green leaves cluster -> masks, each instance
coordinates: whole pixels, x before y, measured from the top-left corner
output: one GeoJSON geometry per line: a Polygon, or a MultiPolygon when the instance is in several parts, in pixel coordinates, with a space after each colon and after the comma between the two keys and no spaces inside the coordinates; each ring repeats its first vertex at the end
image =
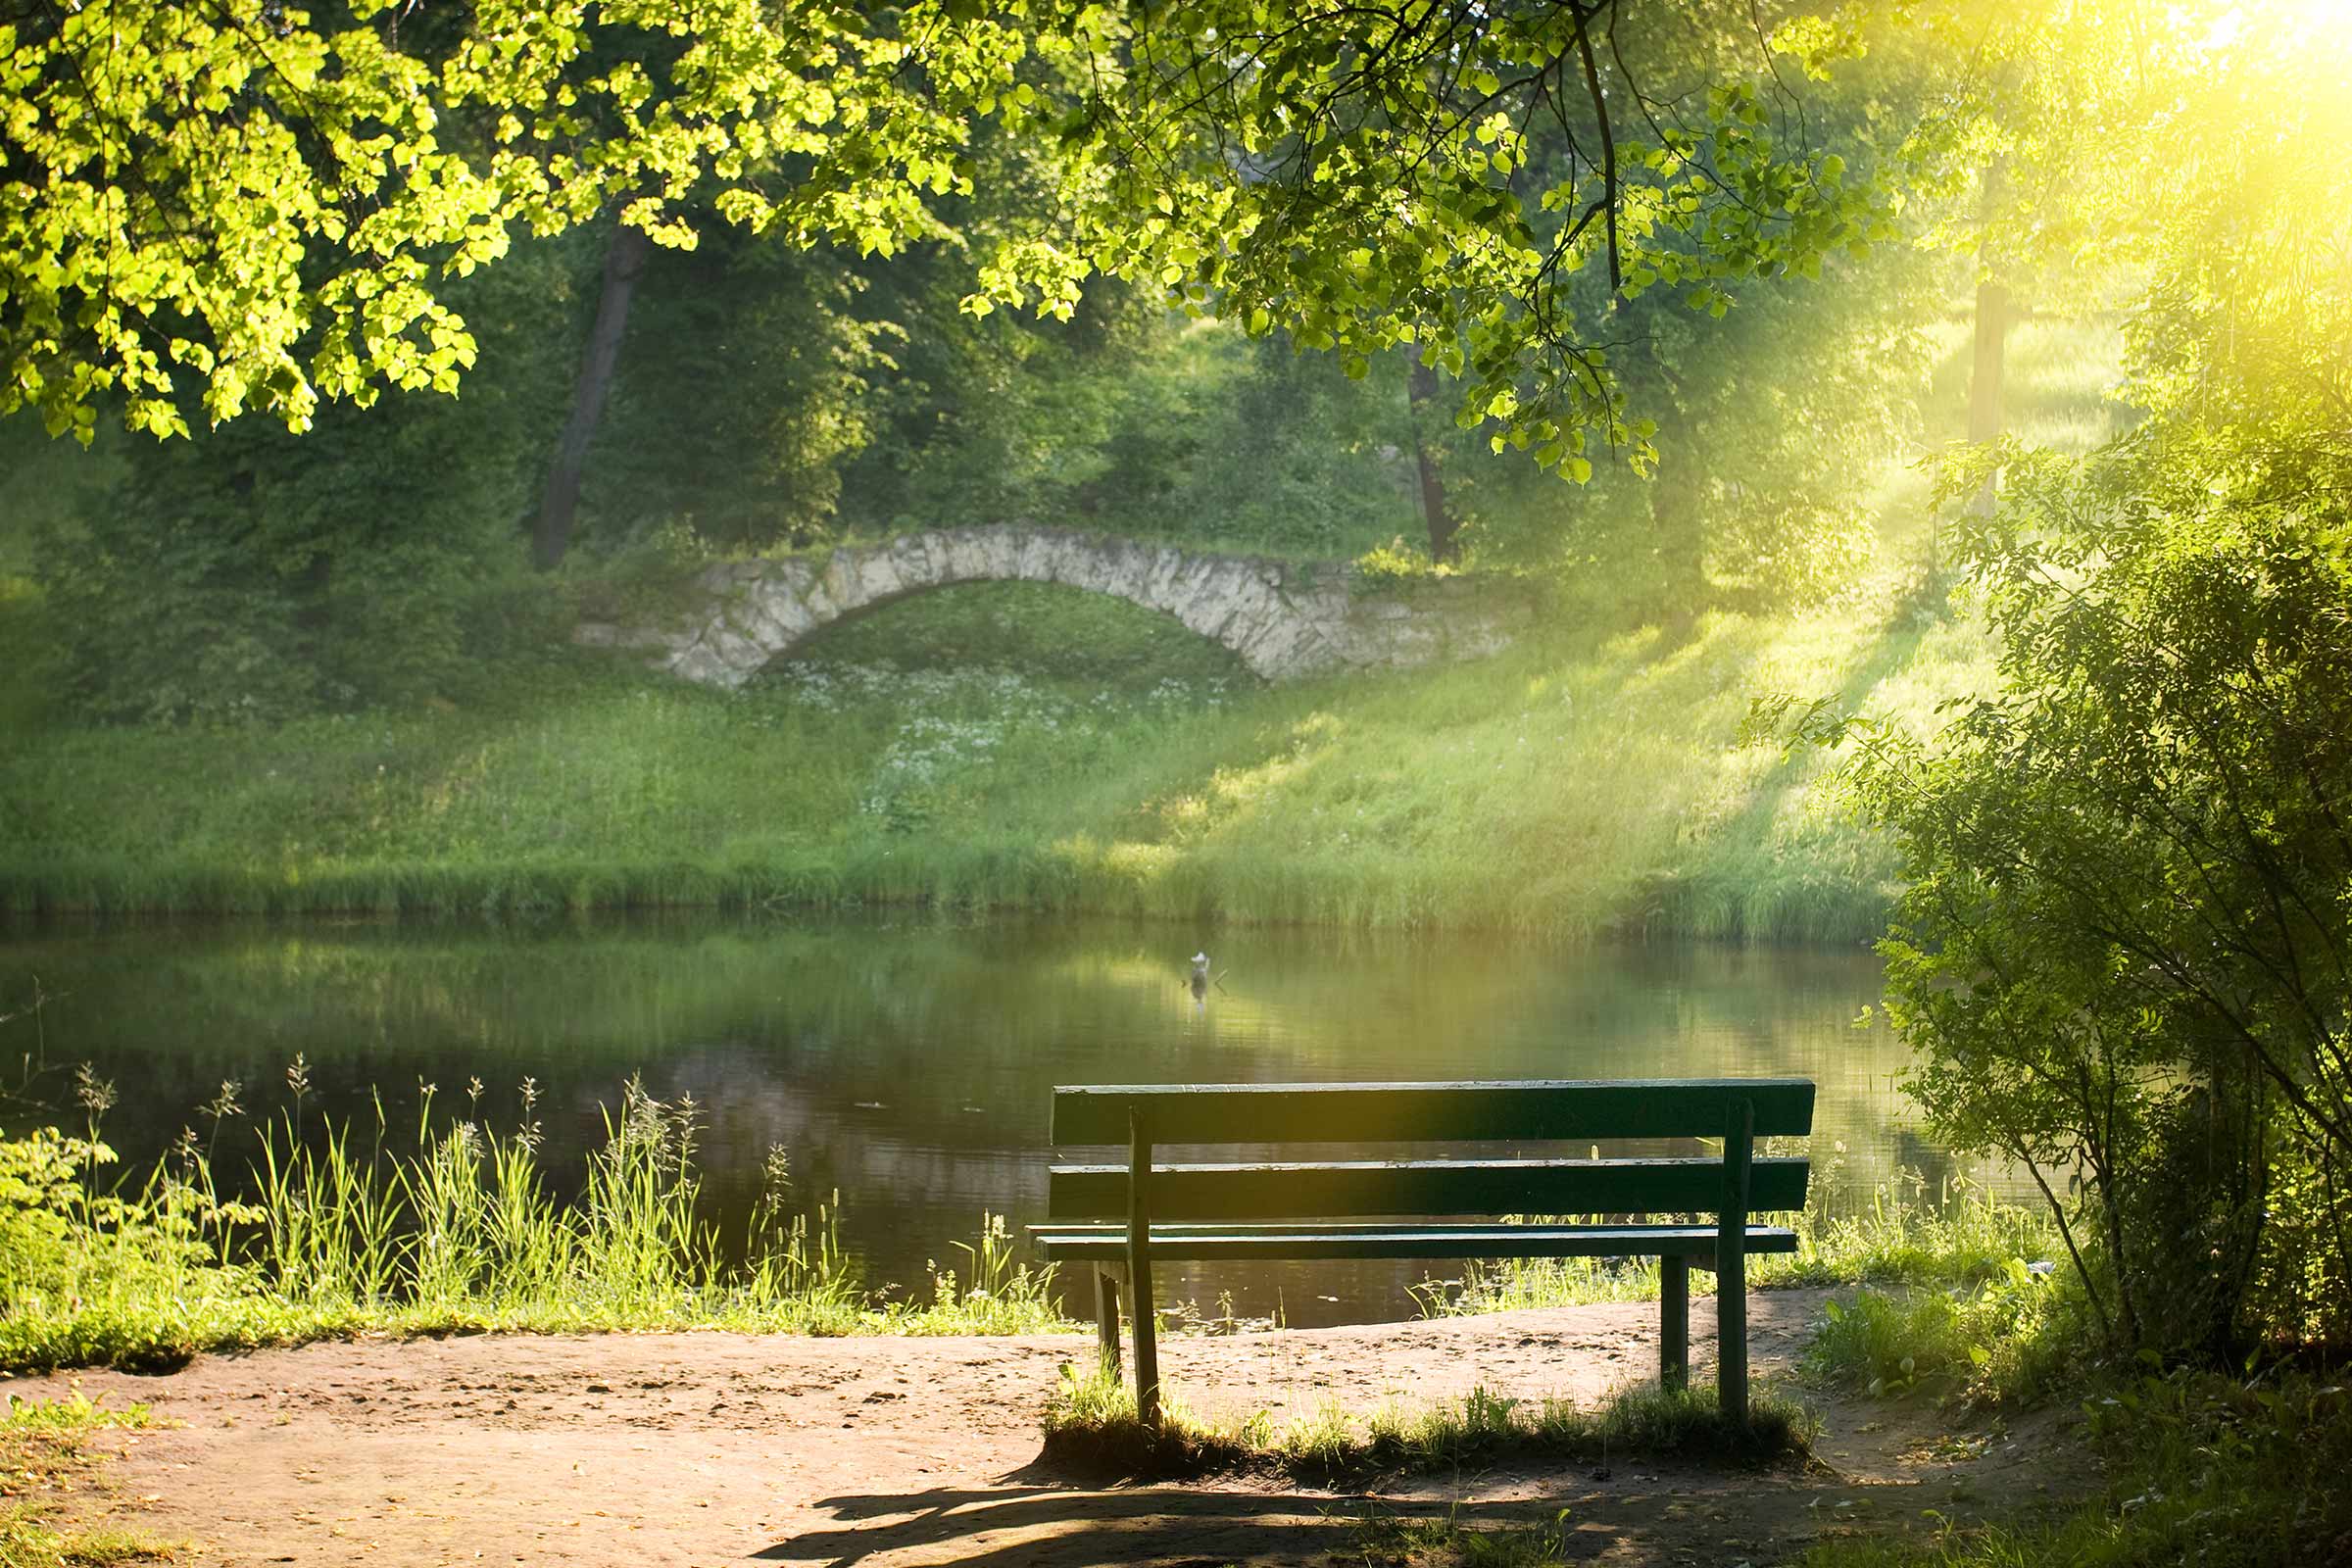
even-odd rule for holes
{"type": "Polygon", "coordinates": [[[89,436],[101,397],[118,398],[131,426],[170,435],[254,410],[304,429],[322,396],[370,403],[385,385],[452,391],[476,353],[472,332],[442,297],[445,284],[504,256],[515,229],[557,233],[613,206],[664,243],[691,246],[696,203],[760,229],[885,251],[940,229],[927,201],[969,186],[956,166],[971,102],[1006,79],[1022,43],[1004,24],[919,3],[876,18],[853,8],[721,0],[687,11],[651,0],[488,0],[425,10],[379,0],[246,11],[137,0],[9,10],[0,30],[0,413],[37,405],[52,430],[89,436]]]}
{"type": "MultiPolygon", "coordinates": [[[[1603,6],[1465,9],[1414,0],[1366,7],[1222,1],[1160,12],[1131,25],[1094,6],[1059,14],[1037,46],[1070,80],[1077,101],[1057,124],[1066,155],[1060,211],[998,246],[971,308],[1012,300],[1066,314],[1090,270],[1160,282],[1188,312],[1225,314],[1257,334],[1285,327],[1302,347],[1336,352],[1354,374],[1401,344],[1463,382],[1460,422],[1494,421],[1497,442],[1531,452],[1540,466],[1587,480],[1595,439],[1646,464],[1653,427],[1630,412],[1611,360],[1615,306],[1652,289],[1673,290],[1688,310],[1724,317],[1741,280],[1817,273],[1825,255],[1893,237],[1902,198],[1885,174],[1850,174],[1843,157],[1810,148],[1788,100],[1767,87],[1774,59],[1710,48],[1697,60],[1667,25],[1644,31],[1603,6]],[[1604,270],[1611,286],[1599,300],[1579,299],[1570,281],[1588,266],[1604,270]]],[[[1771,9],[1763,37],[1818,70],[1861,47],[1852,19],[1837,27],[1771,9]]],[[[1712,44],[1732,35],[1728,11],[1690,29],[1712,44]]],[[[1738,34],[1755,42],[1757,19],[1742,10],[1738,34]]]]}
{"type": "Polygon", "coordinates": [[[2342,1332],[2350,1206],[2333,1183],[2352,1163],[2352,846],[2344,817],[2352,761],[2337,700],[2352,675],[2352,533],[2342,514],[2352,452],[2324,443],[2290,465],[2230,483],[2209,477],[2243,454],[2160,424],[2083,463],[2008,449],[2003,519],[1970,531],[1961,546],[2003,639],[2002,691],[1963,708],[1932,745],[1884,729],[1869,730],[1857,778],[1866,803],[1900,832],[1910,883],[1887,954],[1890,1016],[1923,1050],[1911,1090],[1948,1134],[2082,1181],[2110,1328],[2124,1344],[2227,1350],[2261,1331],[2342,1332]]]}
{"type": "Polygon", "coordinates": [[[1888,178],[1812,145],[1781,63],[1816,78],[1864,48],[1857,14],[1733,6],[1681,32],[1591,5],[1468,10],[1422,0],[1295,6],[1241,0],[1145,10],[1043,0],[916,4],[880,11],[726,0],[686,11],[650,0],[485,0],[423,11],[379,0],[244,12],[110,0],[81,8],[29,8],[0,25],[0,413],[27,403],[86,441],[102,401],[117,400],[132,426],[171,435],[255,410],[301,430],[325,397],[369,403],[387,386],[453,391],[479,350],[446,284],[504,257],[517,231],[551,235],[614,210],[666,244],[690,247],[706,219],[888,255],[918,239],[962,242],[981,254],[971,312],[1016,303],[1067,320],[1089,276],[1107,273],[1339,358],[1351,375],[1402,345],[1464,381],[1459,416],[1576,479],[1592,476],[1593,440],[1647,462],[1652,427],[1630,413],[1611,362],[1615,304],[1662,289],[1704,318],[1727,315],[1743,280],[1817,273],[1826,256],[1890,239],[1903,198],[1888,178]],[[1031,152],[1038,188],[1004,220],[962,230],[982,127],[1031,152]],[[1602,301],[1572,300],[1569,279],[1599,264],[1610,281],[1602,301]]]}

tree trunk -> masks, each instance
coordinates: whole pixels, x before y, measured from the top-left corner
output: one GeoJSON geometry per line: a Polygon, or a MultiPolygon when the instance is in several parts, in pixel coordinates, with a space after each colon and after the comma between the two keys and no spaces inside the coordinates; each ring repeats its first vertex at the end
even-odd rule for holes
{"type": "Polygon", "coordinates": [[[651,249],[645,231],[623,222],[616,224],[607,248],[597,313],[567,416],[549,473],[533,536],[534,563],[541,571],[555,567],[566,553],[573,524],[584,462],[602,416],[625,329],[634,286],[651,249]]]}
{"type": "MultiPolygon", "coordinates": [[[[1653,551],[1659,567],[1660,609],[1677,621],[1688,620],[1704,608],[1709,594],[1705,568],[1705,529],[1698,451],[1676,442],[1660,441],[1656,470],[1650,481],[1653,551]]],[[[1666,416],[1679,423],[1683,416],[1670,410],[1666,416]]]]}
{"type": "Polygon", "coordinates": [[[2007,291],[2001,283],[1988,279],[1979,284],[1976,307],[1968,431],[1969,443],[1980,444],[1996,439],[2002,430],[2002,384],[2006,338],[2011,313],[2007,291]]]}
{"type": "Polygon", "coordinates": [[[1438,384],[1435,369],[1415,355],[1408,360],[1408,407],[1410,411],[1421,503],[1433,562],[1454,561],[1458,553],[1459,524],[1447,509],[1444,486],[1422,427],[1437,402],[1438,384]]]}
{"type": "MultiPolygon", "coordinates": [[[[2006,288],[1990,274],[1979,282],[1975,316],[1967,441],[1976,446],[1997,439],[2002,429],[2002,385],[2006,336],[2012,317],[2006,288]]],[[[1984,220],[1989,223],[2003,185],[2003,172],[1994,164],[1984,174],[1984,220]]],[[[1978,515],[1989,515],[1995,507],[1995,478],[1989,473],[1970,507],[1978,515]]]]}

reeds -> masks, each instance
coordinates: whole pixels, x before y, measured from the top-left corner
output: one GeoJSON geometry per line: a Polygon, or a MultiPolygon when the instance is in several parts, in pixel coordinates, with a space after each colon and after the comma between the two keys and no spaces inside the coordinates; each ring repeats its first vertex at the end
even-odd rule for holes
{"type": "Polygon", "coordinates": [[[1064,1329],[1051,1298],[1051,1272],[1017,1260],[1002,1216],[983,1214],[965,1272],[934,1270],[925,1296],[890,1301],[863,1288],[839,1237],[839,1195],[808,1211],[793,1203],[780,1157],[741,1238],[725,1237],[701,1206],[692,1102],[662,1102],[632,1081],[588,1160],[578,1196],[562,1200],[551,1190],[534,1123],[501,1133],[470,1117],[435,1114],[428,1085],[413,1130],[396,1139],[378,1099],[372,1119],[318,1122],[298,1138],[296,1110],[261,1127],[248,1181],[225,1191],[218,1175],[225,1158],[191,1135],[148,1172],[130,1199],[97,1180],[114,1155],[99,1140],[44,1132],[0,1146],[0,1184],[24,1195],[0,1237],[0,1291],[13,1304],[0,1326],[0,1368],[172,1364],[202,1348],[284,1342],[361,1331],[665,1329],[722,1328],[801,1332],[1002,1333],[1064,1329]]]}

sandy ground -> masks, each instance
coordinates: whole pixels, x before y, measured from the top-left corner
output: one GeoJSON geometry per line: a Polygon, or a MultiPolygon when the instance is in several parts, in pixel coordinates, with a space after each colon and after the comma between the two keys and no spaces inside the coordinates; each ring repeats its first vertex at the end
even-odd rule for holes
{"type": "MultiPolygon", "coordinates": [[[[1091,1355],[1091,1338],[824,1339],[699,1334],[476,1338],[324,1345],[202,1359],[168,1377],[90,1373],[6,1383],[17,1396],[61,1397],[73,1384],[111,1404],[145,1401],[175,1427],[101,1441],[121,1453],[84,1514],[187,1544],[202,1564],[1249,1564],[1360,1562],[1366,1514],[1454,1513],[1464,1521],[1551,1519],[1565,1506],[1571,1561],[1764,1566],[1793,1556],[1818,1536],[1858,1528],[1934,1529],[1924,1509],[1961,1518],[2057,1496],[2071,1482],[2052,1473],[2047,1432],[1946,1434],[1927,1410],[1813,1398],[1825,1421],[1818,1467],[1754,1474],[1621,1463],[1606,1470],[1506,1469],[1409,1479],[1348,1496],[1256,1480],[1102,1489],[1040,1465],[1040,1417],[1062,1363],[1091,1355]]],[[[1579,1307],[1438,1321],[1163,1341],[1163,1377],[1195,1410],[1304,1410],[1328,1396],[1363,1411],[1393,1395],[1423,1401],[1484,1385],[1509,1394],[1592,1398],[1656,1368],[1654,1305],[1579,1307]]],[[[1751,1340],[1760,1376],[1785,1375],[1821,1306],[1822,1292],[1755,1297],[1751,1340]]],[[[1693,1303],[1694,1356],[1708,1375],[1711,1310],[1693,1303]]]]}

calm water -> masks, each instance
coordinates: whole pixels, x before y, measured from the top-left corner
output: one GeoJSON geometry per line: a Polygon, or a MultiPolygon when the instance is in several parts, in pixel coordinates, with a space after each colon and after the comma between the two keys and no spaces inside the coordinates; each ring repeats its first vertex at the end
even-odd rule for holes
{"type": "MultiPolygon", "coordinates": [[[[819,922],[663,917],[517,926],[330,923],[51,929],[0,938],[0,1012],[24,1005],[37,981],[53,998],[37,1019],[0,1026],[0,1061],[51,1104],[70,1103],[72,1064],[86,1059],[123,1091],[107,1136],[133,1160],[160,1152],[226,1077],[241,1082],[246,1109],[274,1115],[288,1103],[283,1069],[298,1051],[310,1059],[318,1105],[357,1113],[380,1091],[398,1126],[411,1124],[421,1081],[438,1085],[437,1108],[465,1111],[468,1079],[483,1081],[478,1115],[498,1127],[519,1119],[518,1082],[535,1076],[552,1158],[567,1180],[632,1070],[664,1099],[690,1093],[703,1106],[708,1195],[722,1219],[748,1209],[769,1146],[784,1145],[802,1197],[843,1194],[845,1239],[874,1282],[913,1283],[990,1209],[1023,1224],[1043,1217],[1050,1086],[1078,1082],[1472,1077],[1808,1076],[1820,1083],[1815,1165],[1848,1202],[1902,1166],[1936,1179],[1954,1167],[1919,1135],[1894,1084],[1903,1054],[1884,1028],[1853,1025],[1878,993],[1879,963],[1866,954],[1692,948],[1547,952],[1490,939],[1236,929],[1205,938],[1182,926],[1004,920],[946,925],[929,918],[819,922]],[[1189,955],[1205,939],[1223,979],[1199,1005],[1186,988],[1189,955]]],[[[1408,1315],[1416,1268],[1326,1263],[1171,1268],[1162,1292],[1312,1323],[1408,1315]]],[[[0,1101],[0,1115],[20,1126],[34,1114],[0,1101]]]]}

